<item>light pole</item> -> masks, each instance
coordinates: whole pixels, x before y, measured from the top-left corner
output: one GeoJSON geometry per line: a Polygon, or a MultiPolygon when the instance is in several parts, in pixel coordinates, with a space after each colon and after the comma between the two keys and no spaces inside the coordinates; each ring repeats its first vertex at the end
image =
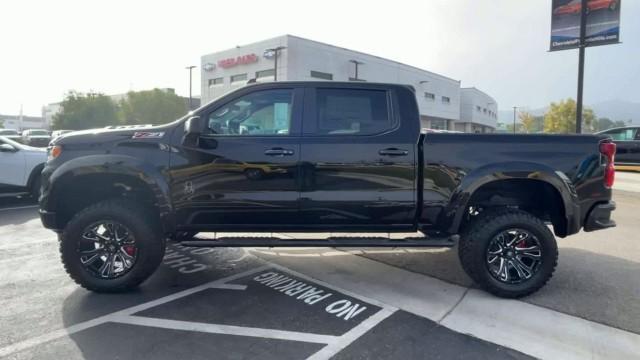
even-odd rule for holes
{"type": "Polygon", "coordinates": [[[516,112],[519,107],[518,106],[514,106],[513,109],[514,109],[513,118],[513,133],[516,134],[516,112]]]}
{"type": "Polygon", "coordinates": [[[192,104],[192,70],[197,67],[192,65],[185,68],[189,70],[189,111],[191,111],[193,109],[192,104]]]}
{"type": "Polygon", "coordinates": [[[278,47],[267,49],[265,51],[265,55],[269,53],[273,53],[274,59],[274,81],[278,81],[277,80],[278,60],[279,54],[282,50],[287,48],[284,46],[278,46],[278,47]]]}
{"type": "Polygon", "coordinates": [[[364,63],[353,59],[348,61],[352,63],[355,65],[355,76],[352,80],[359,81],[358,75],[358,71],[359,65],[363,65],[364,63]]]}

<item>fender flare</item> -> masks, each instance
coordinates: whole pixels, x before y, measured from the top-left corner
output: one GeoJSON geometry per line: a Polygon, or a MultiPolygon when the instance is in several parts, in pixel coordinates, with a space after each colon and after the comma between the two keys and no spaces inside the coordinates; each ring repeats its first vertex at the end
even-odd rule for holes
{"type": "Polygon", "coordinates": [[[175,228],[175,223],[169,183],[167,178],[156,166],[141,159],[125,155],[102,154],[98,155],[89,155],[67,161],[54,170],[48,177],[47,195],[41,202],[41,208],[52,211],[51,205],[64,200],[58,199],[59,193],[69,181],[78,176],[98,174],[109,174],[129,176],[138,180],[145,184],[154,196],[154,206],[158,209],[162,227],[165,232],[172,232],[175,228]]]}
{"type": "Polygon", "coordinates": [[[580,211],[576,189],[567,175],[542,164],[529,162],[505,162],[492,164],[478,168],[465,176],[454,191],[445,214],[452,216],[449,233],[458,233],[471,198],[475,192],[483,186],[496,181],[518,179],[539,181],[549,184],[557,191],[561,198],[564,206],[564,217],[566,221],[568,233],[575,233],[580,226],[580,211]]]}

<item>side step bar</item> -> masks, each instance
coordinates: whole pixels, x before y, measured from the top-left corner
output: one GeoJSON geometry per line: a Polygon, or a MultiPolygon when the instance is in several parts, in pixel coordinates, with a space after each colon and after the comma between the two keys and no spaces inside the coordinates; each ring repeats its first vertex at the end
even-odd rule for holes
{"type": "Polygon", "coordinates": [[[459,238],[458,234],[449,237],[443,238],[409,237],[410,238],[392,239],[381,237],[332,237],[321,239],[285,239],[270,237],[222,237],[214,240],[210,239],[198,239],[196,236],[193,240],[183,241],[178,244],[188,247],[438,247],[438,248],[455,246],[459,238]]]}

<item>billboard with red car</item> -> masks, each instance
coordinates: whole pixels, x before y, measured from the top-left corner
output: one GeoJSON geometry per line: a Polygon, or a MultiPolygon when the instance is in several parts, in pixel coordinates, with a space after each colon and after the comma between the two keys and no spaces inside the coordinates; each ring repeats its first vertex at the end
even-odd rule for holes
{"type": "MultiPolygon", "coordinates": [[[[586,14],[587,20],[585,43],[589,46],[594,46],[615,43],[619,42],[620,14],[621,0],[587,0],[586,14]]],[[[580,30],[582,7],[583,0],[552,0],[551,42],[550,47],[550,51],[577,48],[580,44],[580,30]]]]}

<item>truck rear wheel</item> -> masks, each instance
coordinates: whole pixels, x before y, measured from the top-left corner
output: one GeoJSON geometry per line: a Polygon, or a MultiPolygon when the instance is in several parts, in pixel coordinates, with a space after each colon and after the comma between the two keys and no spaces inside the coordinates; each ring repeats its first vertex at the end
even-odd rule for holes
{"type": "Polygon", "coordinates": [[[161,262],[165,251],[165,240],[156,223],[144,217],[145,210],[133,201],[115,199],[101,202],[85,209],[76,214],[66,227],[60,238],[60,253],[66,271],[75,282],[86,289],[97,292],[122,292],[134,288],[147,279],[157,268],[161,262]]]}
{"type": "Polygon", "coordinates": [[[517,298],[529,295],[540,289],[551,278],[557,264],[558,254],[557,246],[554,236],[545,224],[538,218],[524,211],[513,209],[504,209],[500,210],[490,210],[471,223],[461,238],[459,246],[459,258],[466,273],[485,290],[499,297],[512,298],[517,298]]]}

